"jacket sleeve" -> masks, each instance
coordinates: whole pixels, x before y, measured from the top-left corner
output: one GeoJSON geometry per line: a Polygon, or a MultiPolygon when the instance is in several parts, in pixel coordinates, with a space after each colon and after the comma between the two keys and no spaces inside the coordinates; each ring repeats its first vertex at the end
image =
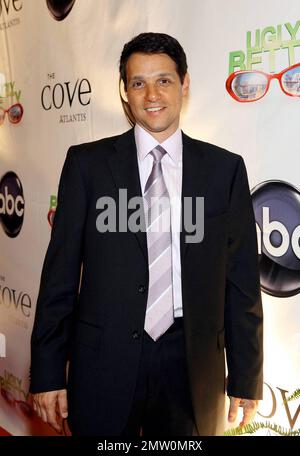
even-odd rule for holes
{"type": "Polygon", "coordinates": [[[31,348],[30,391],[34,393],[62,389],[66,387],[66,366],[68,354],[68,345],[70,341],[72,317],[78,298],[79,283],[82,258],[82,245],[87,206],[86,199],[86,191],[80,170],[76,152],[76,148],[71,147],[68,152],[61,175],[58,193],[58,204],[52,230],[51,238],[44,262],[31,341],[31,348]]]}
{"type": "Polygon", "coordinates": [[[257,242],[254,214],[245,165],[243,160],[240,156],[231,190],[229,218],[228,256],[226,282],[225,323],[226,352],[228,371],[227,393],[231,396],[247,399],[261,399],[263,383],[263,316],[260,289],[257,242]]]}

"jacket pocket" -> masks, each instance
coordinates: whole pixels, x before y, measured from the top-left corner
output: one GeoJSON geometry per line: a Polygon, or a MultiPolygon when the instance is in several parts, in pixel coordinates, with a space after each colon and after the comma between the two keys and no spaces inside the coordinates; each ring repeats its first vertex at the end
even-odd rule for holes
{"type": "Polygon", "coordinates": [[[95,326],[81,320],[79,320],[77,324],[77,328],[76,335],[77,341],[82,344],[90,347],[96,349],[100,347],[101,339],[101,328],[95,326]]]}

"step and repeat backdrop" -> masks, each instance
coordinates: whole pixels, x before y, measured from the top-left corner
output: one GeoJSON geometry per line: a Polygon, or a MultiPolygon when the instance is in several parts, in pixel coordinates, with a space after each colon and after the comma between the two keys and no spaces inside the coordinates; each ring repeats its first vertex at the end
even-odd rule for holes
{"type": "Polygon", "coordinates": [[[265,322],[265,384],[264,397],[255,420],[260,435],[274,435],[274,426],[280,426],[290,433],[300,428],[300,400],[285,401],[300,385],[300,316],[299,303],[300,281],[300,188],[299,167],[300,63],[300,13],[298,0],[254,0],[250,2],[237,0],[39,0],[0,0],[0,388],[0,426],[13,435],[41,435],[54,433],[33,414],[28,393],[29,381],[29,344],[42,264],[50,235],[52,221],[55,214],[58,181],[67,150],[70,145],[120,133],[129,127],[122,110],[118,92],[118,61],[123,45],[138,33],[146,31],[164,32],[176,36],[186,51],[191,79],[190,95],[182,117],[182,128],[189,135],[219,145],[243,156],[247,166],[256,218],[265,322]]]}

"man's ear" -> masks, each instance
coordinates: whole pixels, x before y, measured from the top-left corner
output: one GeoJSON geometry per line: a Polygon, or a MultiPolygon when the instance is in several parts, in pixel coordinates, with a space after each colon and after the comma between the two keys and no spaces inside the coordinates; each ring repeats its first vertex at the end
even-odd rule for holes
{"type": "Polygon", "coordinates": [[[190,78],[189,73],[186,73],[184,77],[183,83],[182,86],[182,94],[183,96],[187,96],[187,95],[189,91],[190,82],[190,78]]]}
{"type": "Polygon", "coordinates": [[[122,93],[122,96],[126,103],[127,102],[128,104],[128,100],[127,91],[124,89],[122,93]]]}
{"type": "Polygon", "coordinates": [[[123,80],[120,77],[119,84],[119,90],[120,98],[127,103],[128,103],[127,91],[124,84],[123,80]]]}
{"type": "Polygon", "coordinates": [[[132,127],[135,125],[135,119],[131,111],[128,101],[127,92],[125,89],[125,87],[123,81],[122,82],[120,78],[119,85],[119,94],[122,106],[126,117],[129,123],[132,127]]]}

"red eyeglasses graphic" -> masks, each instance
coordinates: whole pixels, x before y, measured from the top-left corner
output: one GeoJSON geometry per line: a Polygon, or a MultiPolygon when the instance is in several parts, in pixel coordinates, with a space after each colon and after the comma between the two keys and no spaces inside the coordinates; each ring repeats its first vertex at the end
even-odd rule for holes
{"type": "Polygon", "coordinates": [[[2,125],[4,121],[6,113],[8,116],[8,118],[11,123],[16,124],[20,122],[22,118],[23,114],[23,109],[22,104],[18,103],[11,106],[11,107],[6,110],[0,107],[0,125],[2,125]]]}
{"type": "Polygon", "coordinates": [[[283,92],[287,95],[293,97],[300,97],[300,63],[297,63],[275,74],[270,74],[260,71],[243,70],[232,73],[226,80],[226,88],[229,94],[238,102],[251,102],[259,100],[266,94],[273,79],[277,79],[283,92]]]}
{"type": "Polygon", "coordinates": [[[47,215],[48,223],[50,224],[51,228],[52,228],[55,215],[56,210],[54,209],[50,209],[47,215]]]}

